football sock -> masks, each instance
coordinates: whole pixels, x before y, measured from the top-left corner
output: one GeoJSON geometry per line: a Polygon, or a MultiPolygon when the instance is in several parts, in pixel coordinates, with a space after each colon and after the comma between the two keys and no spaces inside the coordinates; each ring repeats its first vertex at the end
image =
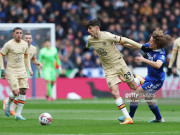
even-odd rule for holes
{"type": "Polygon", "coordinates": [[[47,83],[47,89],[48,93],[47,91],[47,96],[53,97],[52,96],[52,84],[51,83],[47,83]]]}
{"type": "Polygon", "coordinates": [[[123,114],[125,117],[126,118],[130,118],[129,114],[122,99],[120,96],[119,98],[115,100],[116,105],[118,106],[119,110],[121,110],[123,114]]]}
{"type": "Polygon", "coordinates": [[[16,96],[13,101],[10,107],[10,111],[14,111],[18,104],[18,97],[20,96],[16,96]]]}
{"type": "Polygon", "coordinates": [[[160,120],[162,118],[157,104],[155,103],[152,105],[148,105],[151,110],[154,114],[157,120],[160,120]]]}
{"type": "Polygon", "coordinates": [[[10,104],[13,100],[15,97],[15,96],[12,92],[9,94],[9,98],[7,98],[6,103],[6,109],[10,109],[10,104]]]}
{"type": "Polygon", "coordinates": [[[130,102],[130,110],[129,114],[131,117],[132,118],[133,118],[135,113],[138,106],[138,102],[130,102]]]}
{"type": "Polygon", "coordinates": [[[25,102],[26,95],[19,95],[17,109],[17,113],[16,114],[17,116],[21,116],[21,113],[24,106],[25,102]]]}
{"type": "Polygon", "coordinates": [[[140,83],[140,81],[138,78],[134,78],[134,79],[136,83],[138,87],[140,83]]]}

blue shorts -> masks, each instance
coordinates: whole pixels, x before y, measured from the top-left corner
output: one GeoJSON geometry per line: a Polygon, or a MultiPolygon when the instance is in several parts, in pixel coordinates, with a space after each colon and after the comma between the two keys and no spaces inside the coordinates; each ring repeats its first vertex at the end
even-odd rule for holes
{"type": "Polygon", "coordinates": [[[142,85],[141,86],[145,92],[149,94],[153,94],[157,92],[162,86],[164,82],[165,81],[157,81],[153,80],[151,81],[147,80],[149,81],[145,80],[144,84],[142,85]]]}

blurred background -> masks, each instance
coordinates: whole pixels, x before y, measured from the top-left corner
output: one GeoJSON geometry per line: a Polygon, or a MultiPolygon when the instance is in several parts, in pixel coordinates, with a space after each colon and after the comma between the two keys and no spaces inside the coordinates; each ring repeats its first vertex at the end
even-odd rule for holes
{"type": "MultiPolygon", "coordinates": [[[[9,28],[3,29],[0,25],[0,49],[9,40],[13,37],[11,35],[13,27],[12,29],[10,25],[11,23],[19,25],[23,23],[31,26],[23,27],[24,33],[31,31],[33,38],[33,45],[38,48],[37,59],[39,55],[39,51],[43,46],[44,40],[48,39],[52,40],[51,45],[56,47],[58,51],[58,55],[61,60],[61,65],[62,69],[58,72],[57,77],[58,77],[54,91],[55,98],[68,98],[68,93],[72,93],[74,92],[82,98],[105,97],[110,96],[108,88],[104,77],[104,73],[102,69],[101,63],[95,51],[91,48],[86,52],[82,52],[86,44],[88,35],[86,25],[87,21],[97,18],[101,23],[101,31],[108,31],[114,34],[126,37],[143,44],[148,42],[152,33],[156,28],[160,28],[173,37],[173,41],[177,38],[180,36],[180,4],[179,0],[102,0],[42,0],[1,0],[0,7],[0,23],[8,25],[9,23],[9,28]],[[41,25],[53,24],[53,28],[37,28],[36,24],[43,24],[41,25]],[[54,29],[54,37],[51,37],[52,29],[54,29]],[[81,76],[76,77],[77,74],[81,74],[81,76]]],[[[146,64],[138,64],[134,58],[139,52],[145,56],[140,50],[133,50],[117,45],[117,49],[122,53],[127,64],[134,74],[137,73],[144,77],[146,76],[146,64]]],[[[178,79],[179,74],[176,69],[176,65],[174,63],[173,72],[173,76],[167,78],[161,92],[160,92],[159,97],[180,97],[180,88],[178,85],[180,80],[178,79]]],[[[33,67],[34,72],[36,73],[34,77],[29,80],[32,85],[28,94],[28,98],[43,98],[46,90],[45,81],[42,85],[43,79],[37,73],[36,67],[33,67]]],[[[9,84],[3,80],[0,80],[0,91],[2,94],[1,99],[4,99],[7,95],[9,84]]],[[[173,45],[172,41],[171,47],[165,49],[167,57],[165,67],[167,67],[170,59],[173,45]]],[[[129,90],[125,84],[120,85],[121,94],[126,93],[125,90],[129,90]]]]}

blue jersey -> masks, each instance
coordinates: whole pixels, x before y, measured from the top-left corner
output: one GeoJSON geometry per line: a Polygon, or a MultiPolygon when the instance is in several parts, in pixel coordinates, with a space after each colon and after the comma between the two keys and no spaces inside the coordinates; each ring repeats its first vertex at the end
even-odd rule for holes
{"type": "MultiPolygon", "coordinates": [[[[162,66],[158,69],[156,69],[148,65],[147,64],[148,74],[145,79],[147,81],[153,80],[154,81],[162,81],[162,83],[165,79],[165,73],[163,69],[164,68],[164,64],[166,60],[165,54],[166,54],[164,50],[165,49],[157,49],[159,50],[154,50],[148,53],[147,52],[148,60],[153,61],[161,60],[163,62],[162,66]]],[[[145,46],[149,47],[150,44],[148,43],[142,45],[145,46]]]]}

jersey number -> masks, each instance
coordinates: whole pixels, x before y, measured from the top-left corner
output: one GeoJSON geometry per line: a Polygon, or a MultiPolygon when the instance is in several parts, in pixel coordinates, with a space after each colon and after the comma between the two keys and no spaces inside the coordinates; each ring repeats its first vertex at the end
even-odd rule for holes
{"type": "Polygon", "coordinates": [[[129,73],[128,71],[126,75],[125,73],[124,76],[128,81],[130,79],[131,75],[130,71],[129,73]]]}

